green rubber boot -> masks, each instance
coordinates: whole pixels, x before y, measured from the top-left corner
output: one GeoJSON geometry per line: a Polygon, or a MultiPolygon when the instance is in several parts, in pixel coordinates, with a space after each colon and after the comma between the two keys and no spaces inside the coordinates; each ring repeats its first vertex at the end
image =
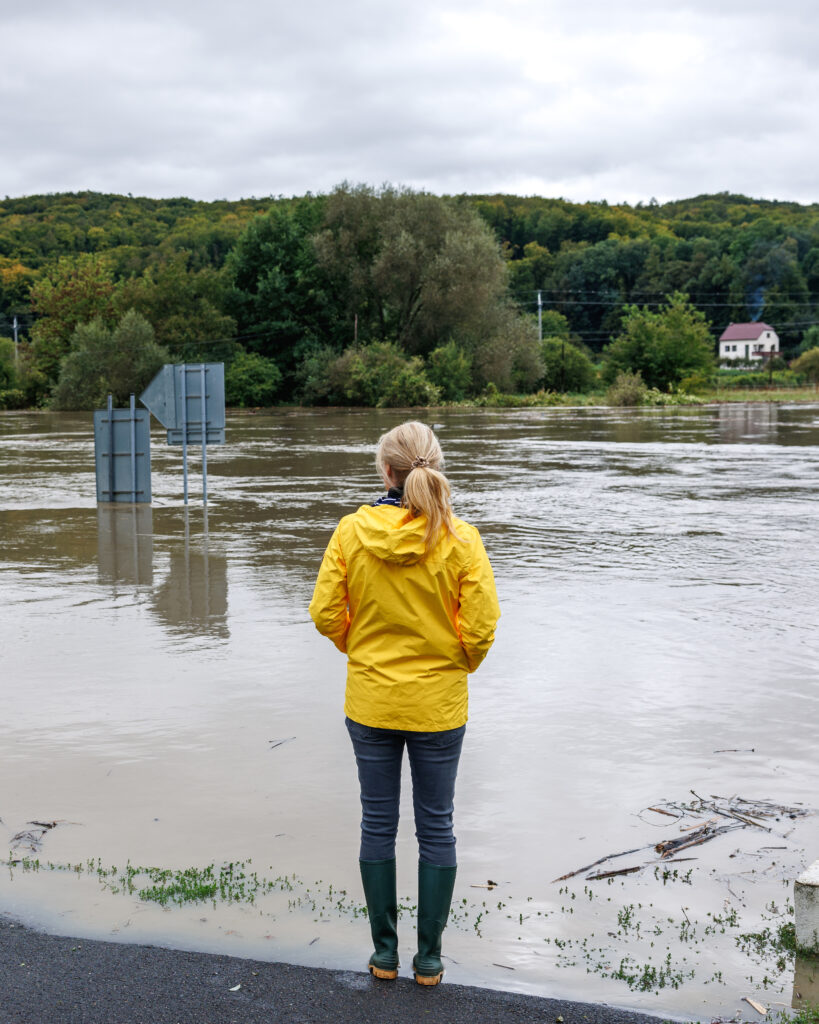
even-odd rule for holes
{"type": "Polygon", "coordinates": [[[441,957],[441,934],[447,923],[457,870],[455,866],[438,866],[419,861],[418,919],[417,923],[418,952],[413,959],[413,967],[416,983],[426,986],[438,985],[444,972],[441,957]]]}
{"type": "Polygon", "coordinates": [[[391,981],[397,977],[399,963],[398,954],[396,876],[396,859],[376,861],[360,861],[360,868],[374,947],[368,966],[374,977],[391,981]]]}

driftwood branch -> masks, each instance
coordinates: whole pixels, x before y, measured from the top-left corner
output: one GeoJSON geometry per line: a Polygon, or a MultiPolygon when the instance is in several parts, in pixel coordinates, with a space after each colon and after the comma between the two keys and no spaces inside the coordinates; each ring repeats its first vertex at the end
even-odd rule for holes
{"type": "Polygon", "coordinates": [[[631,867],[603,872],[596,874],[586,876],[586,880],[599,880],[617,876],[630,874],[641,870],[646,865],[640,865],[631,867]]]}
{"type": "Polygon", "coordinates": [[[650,847],[640,847],[630,850],[605,856],[590,864],[568,873],[553,880],[553,882],[558,882],[566,880],[591,869],[609,860],[614,859],[634,853],[644,849],[648,849],[650,847]]]}

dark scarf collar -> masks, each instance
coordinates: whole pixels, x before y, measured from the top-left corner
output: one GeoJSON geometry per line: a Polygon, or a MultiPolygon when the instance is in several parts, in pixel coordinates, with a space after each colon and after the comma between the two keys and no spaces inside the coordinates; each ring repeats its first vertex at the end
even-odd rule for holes
{"type": "Polygon", "coordinates": [[[403,507],[403,488],[390,487],[386,494],[373,503],[373,507],[381,505],[391,505],[397,507],[403,507]]]}

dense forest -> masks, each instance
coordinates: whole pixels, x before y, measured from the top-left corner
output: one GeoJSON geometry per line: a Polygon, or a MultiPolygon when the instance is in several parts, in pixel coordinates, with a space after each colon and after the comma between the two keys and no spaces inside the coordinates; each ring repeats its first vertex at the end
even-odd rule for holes
{"type": "Polygon", "coordinates": [[[273,400],[362,404],[416,404],[461,399],[492,389],[517,393],[556,386],[568,391],[566,346],[577,365],[576,389],[590,386],[589,366],[620,352],[664,311],[697,336],[698,353],[677,375],[706,369],[703,353],[729,322],[763,320],[776,327],[786,358],[819,345],[819,207],[719,194],[666,203],[631,206],[503,195],[438,197],[405,189],[342,185],[328,195],[207,202],[82,193],[13,198],[0,202],[0,404],[91,407],[114,381],[142,378],[165,360],[225,360],[230,394],[235,404],[262,404],[273,400]],[[560,375],[554,365],[554,339],[561,341],[560,375]]]}

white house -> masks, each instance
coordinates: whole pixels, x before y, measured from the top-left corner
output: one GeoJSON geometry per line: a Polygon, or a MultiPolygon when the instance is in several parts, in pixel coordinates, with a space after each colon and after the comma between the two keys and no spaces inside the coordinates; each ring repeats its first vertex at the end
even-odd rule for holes
{"type": "Polygon", "coordinates": [[[759,361],[772,358],[779,353],[779,339],[774,329],[764,322],[730,324],[719,338],[719,360],[728,360],[749,359],[753,361],[759,361]]]}

